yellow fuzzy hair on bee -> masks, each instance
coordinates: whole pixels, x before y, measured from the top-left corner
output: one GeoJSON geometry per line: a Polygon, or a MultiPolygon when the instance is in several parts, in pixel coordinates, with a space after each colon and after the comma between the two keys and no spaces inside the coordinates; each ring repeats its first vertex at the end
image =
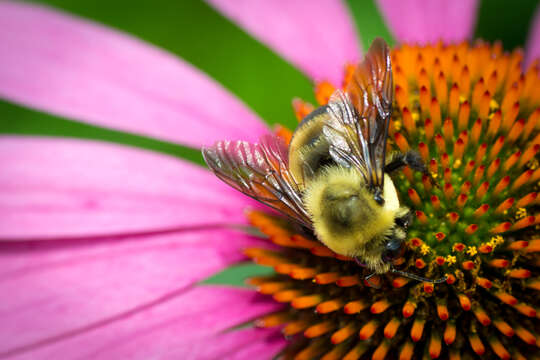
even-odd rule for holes
{"type": "Polygon", "coordinates": [[[356,169],[333,166],[324,169],[317,178],[310,183],[304,194],[304,202],[313,222],[313,226],[318,237],[327,246],[335,252],[349,256],[359,256],[370,267],[379,272],[386,272],[388,265],[381,262],[381,249],[384,245],[384,237],[393,226],[396,217],[401,213],[395,188],[390,178],[386,174],[384,191],[385,205],[379,206],[365,185],[365,181],[356,169]]]}

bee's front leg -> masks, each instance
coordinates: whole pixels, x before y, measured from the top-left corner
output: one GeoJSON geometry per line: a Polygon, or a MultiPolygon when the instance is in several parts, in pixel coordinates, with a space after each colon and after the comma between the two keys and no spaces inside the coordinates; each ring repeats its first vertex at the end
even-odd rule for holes
{"type": "Polygon", "coordinates": [[[413,151],[409,151],[405,153],[396,152],[392,154],[389,160],[386,164],[384,169],[386,173],[391,173],[402,168],[402,167],[407,166],[416,171],[418,171],[429,177],[432,184],[438,186],[432,174],[428,170],[421,157],[417,152],[413,151]]]}
{"type": "Polygon", "coordinates": [[[398,152],[392,153],[384,168],[385,172],[390,173],[394,171],[398,170],[405,166],[408,166],[412,169],[423,173],[428,175],[428,170],[423,161],[421,157],[417,152],[413,151],[409,151],[405,153],[398,152]]]}
{"type": "Polygon", "coordinates": [[[375,289],[380,289],[381,287],[381,285],[376,282],[371,281],[372,277],[378,274],[375,272],[374,272],[372,273],[364,278],[364,279],[368,284],[370,286],[375,289]]]}
{"type": "MultiPolygon", "coordinates": [[[[363,278],[368,283],[368,285],[376,289],[380,289],[380,285],[375,282],[371,281],[372,277],[378,274],[375,272],[374,272],[369,275],[363,278]]],[[[357,257],[354,257],[354,259],[357,265],[361,267],[366,268],[368,267],[367,264],[363,263],[361,259],[357,257]]]]}

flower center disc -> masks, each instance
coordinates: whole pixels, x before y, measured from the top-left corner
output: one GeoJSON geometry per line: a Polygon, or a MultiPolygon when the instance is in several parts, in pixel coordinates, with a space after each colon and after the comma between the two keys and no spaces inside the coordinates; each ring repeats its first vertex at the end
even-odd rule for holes
{"type": "MultiPolygon", "coordinates": [[[[417,214],[408,232],[408,249],[398,266],[401,270],[432,279],[448,274],[446,283],[435,285],[389,274],[375,278],[378,288],[371,287],[363,278],[370,274],[350,259],[334,253],[312,237],[298,234],[287,221],[261,212],[251,212],[248,219],[278,247],[272,250],[257,248],[246,249],[245,254],[259,264],[274,267],[275,275],[249,279],[258,291],[284,304],[284,310],[258,319],[257,324],[264,327],[280,326],[290,341],[282,357],[299,359],[357,359],[362,357],[374,359],[449,358],[455,359],[475,357],[528,359],[538,353],[538,324],[540,250],[538,182],[540,178],[537,156],[540,146],[540,92],[539,65],[535,62],[524,75],[521,70],[521,52],[503,53],[501,45],[463,43],[458,45],[404,46],[393,51],[392,60],[395,83],[395,102],[389,133],[389,152],[415,150],[421,155],[437,184],[433,186],[429,178],[407,168],[392,177],[402,202],[417,214]]],[[[319,104],[325,104],[335,89],[330,83],[319,83],[315,92],[319,104]]],[[[295,99],[293,105],[299,120],[314,109],[311,105],[295,99]]],[[[277,131],[286,141],[290,140],[291,132],[281,127],[277,131]]],[[[347,66],[344,88],[354,67],[347,66]]]]}

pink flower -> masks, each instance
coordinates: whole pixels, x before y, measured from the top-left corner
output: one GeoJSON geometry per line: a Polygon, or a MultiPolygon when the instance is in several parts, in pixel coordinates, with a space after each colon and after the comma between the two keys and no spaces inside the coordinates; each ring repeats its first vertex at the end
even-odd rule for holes
{"type": "MultiPolygon", "coordinates": [[[[280,307],[275,303],[244,289],[197,284],[202,280],[228,266],[244,259],[241,249],[254,244],[265,246],[263,241],[234,230],[229,224],[245,224],[244,208],[255,203],[220,183],[210,172],[191,163],[149,151],[88,140],[5,135],[0,142],[0,267],[2,274],[0,312],[0,358],[166,358],[199,359],[228,358],[272,358],[286,343],[278,330],[247,328],[229,330],[280,307]]],[[[41,6],[2,1],[0,9],[0,96],[9,102],[104,127],[142,134],[196,148],[219,139],[255,140],[268,129],[254,113],[215,82],[185,62],[153,46],[109,28],[41,6]]],[[[311,3],[300,1],[211,1],[213,6],[315,80],[341,81],[343,63],[359,60],[361,54],[352,21],[343,3],[336,1],[311,3]]],[[[470,38],[475,20],[477,1],[445,2],[379,0],[379,6],[397,39],[406,42],[457,41],[470,38]]],[[[540,54],[540,19],[538,15],[528,45],[528,61],[540,54]]]]}

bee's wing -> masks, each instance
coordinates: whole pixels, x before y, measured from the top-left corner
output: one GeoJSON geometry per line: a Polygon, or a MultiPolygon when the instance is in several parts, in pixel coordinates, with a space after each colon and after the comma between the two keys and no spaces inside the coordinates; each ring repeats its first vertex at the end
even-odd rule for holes
{"type": "Polygon", "coordinates": [[[211,147],[203,149],[203,156],[207,164],[220,179],[241,192],[275,209],[297,221],[308,228],[312,227],[309,216],[304,208],[299,188],[288,169],[288,158],[287,147],[281,139],[274,135],[265,135],[260,140],[258,145],[243,141],[219,141],[211,147]]]}
{"type": "Polygon", "coordinates": [[[356,69],[352,80],[344,93],[338,90],[331,98],[328,106],[331,119],[323,130],[331,144],[330,152],[335,161],[347,166],[356,166],[361,172],[369,186],[383,188],[386,146],[393,99],[393,81],[389,49],[384,40],[378,38],[372,44],[364,60],[356,69]]]}

